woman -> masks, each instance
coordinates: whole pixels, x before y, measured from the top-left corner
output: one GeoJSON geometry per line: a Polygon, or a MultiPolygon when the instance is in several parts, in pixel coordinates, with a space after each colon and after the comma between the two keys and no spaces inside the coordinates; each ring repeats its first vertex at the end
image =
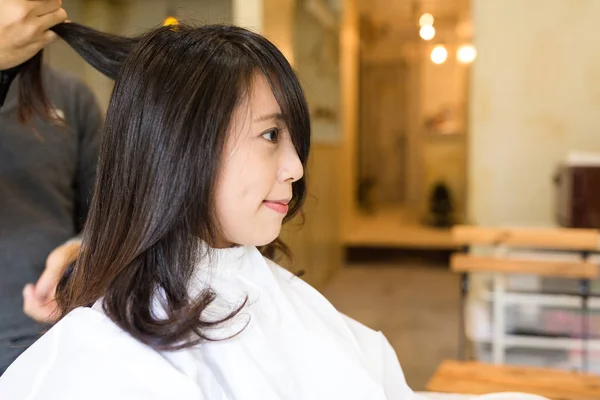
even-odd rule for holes
{"type": "Polygon", "coordinates": [[[163,27],[131,40],[108,36],[74,24],[62,24],[55,31],[97,68],[116,79],[103,131],[96,185],[77,265],[60,284],[56,295],[64,317],[9,368],[0,381],[0,398],[21,399],[324,399],[413,399],[391,346],[382,335],[338,313],[317,291],[270,260],[276,251],[285,247],[277,240],[282,224],[299,211],[307,190],[303,174],[309,153],[310,127],[307,105],[300,84],[283,55],[265,37],[231,26],[163,27]]]}

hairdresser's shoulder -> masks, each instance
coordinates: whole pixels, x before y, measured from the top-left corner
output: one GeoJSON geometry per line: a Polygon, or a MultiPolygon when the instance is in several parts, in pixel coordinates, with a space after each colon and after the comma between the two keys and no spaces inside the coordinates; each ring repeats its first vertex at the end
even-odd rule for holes
{"type": "Polygon", "coordinates": [[[83,88],[87,88],[87,85],[79,78],[74,74],[70,72],[64,71],[59,70],[49,66],[44,66],[42,76],[45,84],[54,87],[62,87],[63,89],[76,88],[82,87],[83,88]]]}
{"type": "Polygon", "coordinates": [[[203,399],[196,385],[176,369],[159,353],[138,341],[122,330],[102,313],[90,308],[79,308],[70,313],[53,327],[17,359],[0,379],[0,398],[41,400],[68,399],[160,399],[164,398],[203,399]]]}
{"type": "Polygon", "coordinates": [[[93,93],[90,87],[78,77],[71,72],[61,71],[48,66],[43,69],[43,74],[44,84],[50,97],[62,97],[66,99],[78,100],[82,97],[91,97],[93,100],[93,93]]]}

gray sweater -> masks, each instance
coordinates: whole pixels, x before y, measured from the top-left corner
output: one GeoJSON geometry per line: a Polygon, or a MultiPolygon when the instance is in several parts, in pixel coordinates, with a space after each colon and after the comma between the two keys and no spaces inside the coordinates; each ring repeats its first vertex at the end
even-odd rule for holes
{"type": "Polygon", "coordinates": [[[46,258],[52,250],[80,232],[86,216],[94,180],[102,116],[93,94],[85,85],[68,76],[46,68],[44,74],[46,92],[57,113],[64,116],[66,127],[58,127],[39,119],[27,126],[17,123],[18,78],[12,83],[4,105],[0,110],[0,373],[46,329],[23,314],[22,290],[25,284],[36,282],[44,268],[46,258]]]}

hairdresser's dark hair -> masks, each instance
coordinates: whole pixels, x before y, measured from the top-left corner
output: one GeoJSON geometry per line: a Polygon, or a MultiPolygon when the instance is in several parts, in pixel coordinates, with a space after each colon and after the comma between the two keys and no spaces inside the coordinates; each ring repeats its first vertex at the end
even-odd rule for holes
{"type": "MultiPolygon", "coordinates": [[[[239,27],[215,25],[198,27],[184,25],[157,28],[139,37],[128,39],[107,35],[74,23],[65,23],[54,28],[55,32],[97,69],[116,80],[107,113],[100,151],[96,184],[85,227],[82,249],[75,268],[60,283],[56,296],[63,316],[75,308],[88,305],[103,297],[104,310],[115,323],[141,341],[158,349],[175,349],[191,346],[209,338],[208,329],[236,315],[241,307],[217,322],[202,320],[201,314],[217,295],[208,288],[195,298],[189,298],[188,285],[193,272],[202,258],[208,256],[201,251],[199,239],[214,244],[220,234],[214,203],[215,184],[227,131],[234,110],[250,91],[253,78],[257,73],[266,77],[279,104],[301,162],[306,167],[310,142],[310,128],[307,104],[297,77],[281,52],[264,37],[239,27]],[[152,311],[152,304],[159,291],[166,300],[166,318],[158,318],[152,311]]],[[[44,114],[43,91],[34,67],[21,78],[28,85],[25,98],[37,95],[42,102],[21,102],[44,114]]],[[[293,198],[286,221],[299,212],[306,190],[304,177],[293,184],[293,198]]],[[[278,240],[260,250],[272,258],[274,250],[286,247],[278,240]]]]}

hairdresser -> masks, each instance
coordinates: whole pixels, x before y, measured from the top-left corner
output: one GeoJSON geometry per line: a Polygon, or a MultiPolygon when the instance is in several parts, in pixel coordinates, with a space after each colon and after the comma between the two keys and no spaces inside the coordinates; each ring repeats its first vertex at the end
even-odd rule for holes
{"type": "Polygon", "coordinates": [[[28,83],[19,80],[19,73],[40,50],[57,38],[49,28],[66,20],[67,14],[59,0],[0,0],[0,376],[12,361],[30,345],[56,319],[55,287],[66,266],[77,256],[80,243],[79,237],[87,212],[94,180],[102,116],[94,97],[86,86],[71,77],[43,65],[42,72],[51,119],[27,118],[17,111],[19,87],[28,83]]]}

